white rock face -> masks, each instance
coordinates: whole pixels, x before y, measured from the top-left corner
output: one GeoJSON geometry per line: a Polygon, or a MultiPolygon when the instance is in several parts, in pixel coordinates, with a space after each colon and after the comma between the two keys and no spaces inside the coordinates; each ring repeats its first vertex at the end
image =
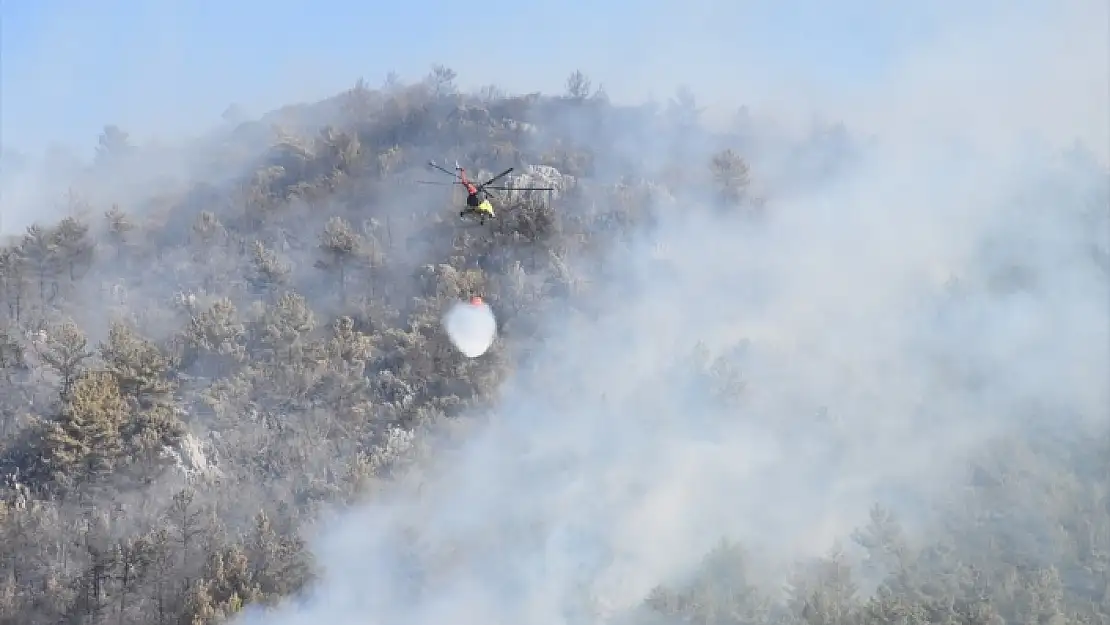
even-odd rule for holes
{"type": "MultiPolygon", "coordinates": [[[[576,185],[577,181],[574,176],[564,175],[554,167],[543,165],[530,165],[520,170],[516,171],[508,177],[508,180],[498,180],[494,186],[502,186],[512,189],[526,187],[551,187],[555,191],[541,191],[537,192],[512,190],[500,192],[512,196],[521,196],[532,193],[538,193],[549,199],[554,199],[576,185]]],[[[487,172],[482,172],[483,176],[487,172]]]]}
{"type": "Polygon", "coordinates": [[[553,187],[556,191],[548,192],[553,199],[576,185],[577,181],[575,177],[563,174],[555,167],[543,165],[529,165],[525,171],[513,181],[513,186],[528,187],[553,187]]]}
{"type": "Polygon", "coordinates": [[[186,433],[177,447],[164,447],[162,451],[164,457],[170,459],[176,469],[188,477],[196,479],[214,479],[222,476],[223,472],[211,462],[202,441],[190,433],[186,433]]]}

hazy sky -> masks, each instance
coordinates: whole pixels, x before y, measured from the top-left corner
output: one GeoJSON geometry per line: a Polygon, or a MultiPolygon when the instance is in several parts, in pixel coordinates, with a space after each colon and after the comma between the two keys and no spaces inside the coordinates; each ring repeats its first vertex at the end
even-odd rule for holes
{"type": "MultiPolygon", "coordinates": [[[[66,140],[92,144],[101,125],[115,121],[141,135],[153,127],[193,128],[214,122],[233,100],[254,112],[299,99],[327,95],[349,85],[361,74],[376,85],[390,69],[410,78],[424,74],[432,63],[441,62],[456,68],[464,86],[496,81],[514,90],[558,90],[567,74],[579,67],[606,86],[614,97],[670,94],[678,83],[687,82],[700,92],[713,94],[721,80],[766,84],[783,79],[814,84],[875,79],[905,50],[925,41],[933,31],[941,9],[866,0],[839,2],[780,0],[762,2],[653,0],[590,2],[491,0],[479,3],[306,0],[148,0],[40,0],[3,3],[3,143],[37,150],[44,142],[66,140]],[[725,78],[706,68],[723,66],[722,58],[735,58],[736,74],[725,78]]],[[[969,14],[986,3],[965,2],[969,14]]]]}
{"type": "MultiPolygon", "coordinates": [[[[1073,119],[1054,122],[1073,135],[1104,126],[1107,85],[1093,76],[1106,76],[1106,2],[1102,0],[934,0],[914,3],[877,0],[618,0],[591,2],[489,0],[465,5],[438,0],[380,2],[329,0],[146,0],[39,0],[2,3],[2,144],[36,152],[55,140],[90,150],[102,125],[115,122],[139,137],[202,128],[213,123],[232,101],[254,114],[292,102],[332,95],[362,76],[377,85],[391,69],[410,79],[424,74],[433,62],[455,67],[465,88],[495,82],[513,91],[560,90],[567,74],[580,67],[616,99],[669,96],[679,84],[688,83],[706,104],[719,103],[728,111],[740,104],[802,116],[814,111],[866,121],[877,114],[844,96],[888,102],[892,86],[924,84],[918,75],[902,78],[905,71],[933,72],[936,88],[954,91],[992,88],[977,75],[990,71],[1004,105],[1015,105],[1007,79],[1036,85],[1026,74],[1050,51],[1076,59],[1070,76],[1060,76],[1059,63],[1042,62],[1059,83],[1029,97],[1055,97],[1073,102],[1073,119]]],[[[907,107],[923,107],[937,93],[903,93],[907,107]]]]}

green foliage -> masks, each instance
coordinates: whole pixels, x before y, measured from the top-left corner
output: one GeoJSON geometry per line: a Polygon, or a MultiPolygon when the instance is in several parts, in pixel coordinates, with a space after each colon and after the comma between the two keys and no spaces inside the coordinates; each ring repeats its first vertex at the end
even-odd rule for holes
{"type": "Polygon", "coordinates": [[[126,406],[114,378],[105,372],[91,371],[83,373],[75,379],[63,402],[61,413],[55,421],[49,424],[43,437],[42,455],[46,464],[51,468],[54,480],[63,485],[79,485],[84,482],[94,481],[111,473],[123,455],[121,429],[126,418],[126,406]]]}

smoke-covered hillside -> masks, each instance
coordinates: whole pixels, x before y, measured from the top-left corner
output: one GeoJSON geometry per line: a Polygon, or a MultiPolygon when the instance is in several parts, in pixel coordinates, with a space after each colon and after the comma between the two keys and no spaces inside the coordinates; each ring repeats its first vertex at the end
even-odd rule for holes
{"type": "Polygon", "coordinates": [[[1110,380],[1108,188],[1105,166],[1084,151],[1041,147],[1014,155],[957,150],[944,140],[914,146],[821,123],[800,136],[750,114],[725,129],[704,124],[696,94],[683,90],[663,105],[617,105],[576,73],[562,95],[460,94],[450,69],[438,67],[422,82],[356,86],[334,97],[248,119],[234,110],[205,136],[176,144],[136,145],[120,127],[106,127],[91,163],[22,163],[5,181],[7,240],[0,259],[0,624],[109,623],[658,624],[1110,623],[1110,380]],[[503,196],[497,220],[482,226],[460,218],[461,196],[418,184],[429,160],[462,163],[477,177],[510,168],[559,191],[503,196]],[[490,352],[474,360],[457,353],[440,327],[447,306],[475,293],[498,315],[500,335],[490,352]]]}

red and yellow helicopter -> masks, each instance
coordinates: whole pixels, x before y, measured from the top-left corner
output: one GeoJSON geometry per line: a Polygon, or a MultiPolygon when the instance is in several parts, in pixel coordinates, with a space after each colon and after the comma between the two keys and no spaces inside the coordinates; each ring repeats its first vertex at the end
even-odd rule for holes
{"type": "Polygon", "coordinates": [[[454,173],[440,166],[433,161],[428,161],[429,166],[454,178],[453,182],[425,181],[415,181],[419,184],[440,185],[458,185],[463,186],[467,193],[466,200],[466,207],[459,214],[461,218],[470,215],[477,216],[480,224],[484,224],[487,218],[495,218],[496,214],[489,198],[494,197],[488,190],[517,191],[554,191],[554,187],[517,187],[489,186],[493,183],[503,178],[515,170],[511,167],[482,183],[476,184],[467,177],[466,171],[456,160],[454,173]]]}

